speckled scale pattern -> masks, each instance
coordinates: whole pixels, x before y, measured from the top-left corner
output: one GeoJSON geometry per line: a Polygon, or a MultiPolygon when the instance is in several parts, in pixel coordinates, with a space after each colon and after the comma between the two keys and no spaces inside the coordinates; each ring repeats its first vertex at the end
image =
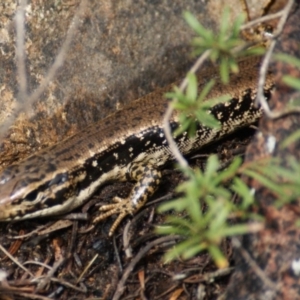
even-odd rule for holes
{"type": "MultiPolygon", "coordinates": [[[[127,207],[117,220],[113,226],[113,231],[127,213],[133,213],[145,203],[148,197],[154,193],[159,183],[160,173],[159,169],[167,162],[171,161],[173,157],[165,139],[162,122],[168,103],[164,96],[166,92],[172,90],[172,84],[133,102],[123,109],[92,125],[75,135],[18,163],[7,168],[0,174],[0,221],[38,217],[65,213],[80,205],[90,197],[103,183],[114,180],[132,180],[137,182],[129,198],[111,205],[102,208],[105,213],[96,219],[100,220],[127,207]]],[[[253,100],[256,95],[257,74],[260,62],[259,58],[250,58],[239,63],[240,73],[231,75],[230,85],[221,85],[217,70],[211,68],[198,74],[199,90],[212,78],[216,79],[216,83],[208,97],[213,98],[227,94],[232,99],[223,104],[219,104],[212,108],[211,113],[220,121],[222,126],[220,130],[212,130],[198,123],[197,138],[189,139],[185,133],[175,139],[180,150],[186,155],[219,138],[243,126],[253,123],[261,115],[261,111],[253,106],[253,100]]],[[[265,89],[265,97],[270,97],[270,91],[273,85],[273,76],[270,72],[267,78],[265,89]]],[[[172,128],[178,127],[178,115],[175,111],[170,120],[172,128]]]]}

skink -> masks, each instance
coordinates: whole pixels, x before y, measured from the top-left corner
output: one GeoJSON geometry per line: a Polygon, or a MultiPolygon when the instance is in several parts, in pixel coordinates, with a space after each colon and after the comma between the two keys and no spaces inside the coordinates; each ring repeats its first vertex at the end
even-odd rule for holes
{"type": "MultiPolygon", "coordinates": [[[[165,137],[162,122],[168,103],[164,97],[164,93],[171,90],[173,86],[168,86],[130,103],[127,107],[88,127],[79,133],[16,164],[7,167],[0,175],[0,221],[12,221],[61,214],[68,212],[81,205],[94,194],[97,189],[106,182],[119,180],[124,181],[128,180],[136,182],[129,196],[125,199],[115,197],[113,204],[105,205],[99,209],[103,212],[92,222],[97,222],[114,214],[118,215],[108,234],[112,235],[119,224],[126,215],[133,214],[144,205],[148,198],[154,193],[161,181],[161,168],[167,163],[174,159],[165,137]]],[[[261,110],[255,107],[254,103],[260,59],[253,57],[239,63],[240,74],[231,74],[230,85],[222,85],[218,77],[218,71],[213,69],[198,74],[199,88],[203,87],[208,79],[215,78],[217,83],[208,96],[214,98],[225,94],[230,96],[230,100],[224,103],[215,105],[210,111],[220,123],[220,129],[212,129],[198,124],[195,138],[189,138],[186,132],[175,138],[177,146],[185,156],[237,129],[255,122],[261,116],[261,110]]],[[[273,87],[273,75],[269,72],[265,85],[265,97],[269,98],[273,87]]],[[[178,127],[178,113],[174,112],[170,121],[170,125],[173,130],[178,127]]]]}

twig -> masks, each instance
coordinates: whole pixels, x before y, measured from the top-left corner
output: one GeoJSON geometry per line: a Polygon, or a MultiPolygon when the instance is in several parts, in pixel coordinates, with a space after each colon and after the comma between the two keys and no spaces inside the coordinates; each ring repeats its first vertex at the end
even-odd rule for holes
{"type": "Polygon", "coordinates": [[[126,257],[127,258],[131,258],[133,256],[132,252],[132,248],[130,242],[131,236],[130,231],[131,223],[133,223],[129,220],[126,224],[123,231],[123,245],[126,257]]]}
{"type": "Polygon", "coordinates": [[[116,242],[116,238],[114,234],[113,239],[113,247],[115,252],[116,258],[120,272],[124,271],[123,270],[123,268],[121,260],[118,249],[116,242]]]}
{"type": "Polygon", "coordinates": [[[19,105],[23,106],[25,104],[27,96],[27,81],[25,65],[25,50],[24,46],[25,40],[25,8],[27,4],[27,0],[21,0],[20,5],[17,10],[15,18],[16,28],[16,52],[17,70],[19,86],[19,93],[18,97],[19,105]]]}
{"type": "Polygon", "coordinates": [[[156,239],[148,244],[138,252],[138,254],[134,257],[130,263],[124,271],[123,275],[117,286],[116,292],[115,293],[113,297],[113,300],[119,300],[123,293],[125,288],[125,284],[129,276],[136,265],[147,252],[153,247],[162,243],[167,242],[180,237],[178,236],[172,235],[174,236],[168,236],[156,239]]]}
{"type": "Polygon", "coordinates": [[[98,253],[97,253],[88,264],[84,269],[82,273],[81,273],[79,277],[76,281],[76,284],[78,284],[86,273],[90,268],[95,261],[99,255],[98,253]]]}
{"type": "Polygon", "coordinates": [[[48,265],[44,263],[36,261],[29,260],[29,261],[24,262],[24,265],[32,264],[41,266],[50,270],[53,268],[48,265]]]}
{"type": "Polygon", "coordinates": [[[268,117],[272,119],[277,118],[283,115],[288,113],[287,111],[283,112],[275,112],[271,111],[267,102],[263,94],[266,75],[270,61],[272,53],[273,53],[277,40],[276,39],[282,31],[289,13],[294,2],[294,0],[289,0],[287,4],[283,10],[282,11],[282,15],[277,26],[276,32],[274,34],[274,38],[273,38],[262,62],[261,67],[259,73],[258,89],[257,93],[256,104],[258,104],[259,103],[262,107],[265,113],[268,117]]]}
{"type": "MultiPolygon", "coordinates": [[[[28,293],[22,293],[16,292],[16,296],[17,295],[22,298],[25,299],[43,300],[51,300],[54,298],[51,298],[44,296],[28,293]]],[[[13,299],[12,297],[11,299],[13,299]]]]}
{"type": "Polygon", "coordinates": [[[233,237],[232,239],[232,243],[235,248],[238,249],[241,254],[245,260],[249,265],[255,273],[262,281],[268,288],[274,291],[278,291],[279,289],[279,287],[273,282],[268,278],[264,272],[251,257],[248,252],[244,249],[243,248],[239,240],[238,239],[233,237]]]}
{"type": "Polygon", "coordinates": [[[66,35],[66,38],[58,54],[57,55],[53,64],[50,68],[47,74],[47,75],[42,81],[40,85],[33,93],[29,98],[27,103],[25,104],[28,105],[32,105],[40,96],[44,91],[48,84],[54,77],[57,71],[63,64],[66,55],[69,49],[75,33],[79,25],[80,21],[80,16],[83,12],[84,11],[87,4],[87,0],[82,0],[79,7],[70,24],[68,31],[66,35]]]}
{"type": "Polygon", "coordinates": [[[32,277],[34,278],[34,275],[26,268],[16,259],[0,244],[0,250],[6,255],[17,265],[32,277]]]}
{"type": "MultiPolygon", "coordinates": [[[[62,257],[57,261],[55,262],[52,268],[51,268],[47,274],[43,279],[43,280],[39,282],[37,286],[36,291],[40,291],[44,289],[44,288],[51,279],[53,275],[62,264],[64,263],[65,259],[66,258],[62,257]]],[[[40,278],[37,279],[40,280],[40,278]]]]}
{"type": "Polygon", "coordinates": [[[86,293],[87,290],[86,289],[84,285],[83,287],[85,288],[81,288],[77,287],[74,285],[66,281],[61,278],[58,278],[52,277],[49,279],[53,282],[55,282],[67,287],[71,288],[77,291],[82,293],[86,293]]]}
{"type": "Polygon", "coordinates": [[[240,29],[243,30],[250,28],[257,24],[261,23],[278,18],[282,16],[284,12],[282,10],[276,13],[264,16],[254,20],[250,21],[243,25],[242,25],[240,29]]]}
{"type": "MultiPolygon", "coordinates": [[[[170,149],[175,158],[181,166],[183,168],[187,168],[188,164],[180,152],[172,136],[171,130],[169,122],[174,109],[173,109],[171,105],[169,104],[168,108],[164,116],[163,123],[163,127],[166,138],[169,144],[170,149]]],[[[197,60],[196,62],[190,70],[189,72],[191,73],[195,73],[209,56],[211,52],[210,50],[206,50],[197,60]]],[[[188,82],[186,77],[181,84],[179,88],[181,92],[186,88],[188,82]]],[[[177,101],[174,98],[173,101],[177,101]]]]}
{"type": "MultiPolygon", "coordinates": [[[[20,112],[30,108],[38,99],[45,90],[50,81],[55,77],[57,71],[62,65],[64,61],[66,53],[68,52],[69,48],[80,22],[80,16],[84,10],[87,4],[87,0],[82,0],[77,11],[72,20],[69,27],[66,37],[60,50],[56,57],[54,62],[47,73],[46,77],[42,81],[38,88],[30,95],[26,96],[26,79],[24,83],[20,81],[20,92],[22,99],[22,103],[16,106],[14,111],[11,117],[4,122],[3,122],[0,134],[0,139],[3,139],[7,129],[12,125],[14,121],[17,117],[20,112]]],[[[21,24],[22,18],[17,24],[17,31],[22,30],[19,32],[17,32],[17,41],[17,47],[20,43],[19,55],[19,59],[21,62],[21,66],[18,66],[18,70],[19,76],[23,75],[22,76],[24,82],[24,77],[26,77],[24,57],[25,58],[23,40],[24,42],[24,24],[25,23],[21,24]],[[24,66],[22,67],[23,62],[24,66]]]]}

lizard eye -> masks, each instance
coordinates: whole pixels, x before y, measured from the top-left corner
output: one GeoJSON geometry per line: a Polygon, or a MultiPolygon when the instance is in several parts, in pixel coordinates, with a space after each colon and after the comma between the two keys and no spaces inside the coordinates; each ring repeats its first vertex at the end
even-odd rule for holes
{"type": "Polygon", "coordinates": [[[34,201],[36,200],[38,195],[38,191],[37,190],[33,190],[33,191],[26,195],[26,200],[29,201],[34,201]]]}

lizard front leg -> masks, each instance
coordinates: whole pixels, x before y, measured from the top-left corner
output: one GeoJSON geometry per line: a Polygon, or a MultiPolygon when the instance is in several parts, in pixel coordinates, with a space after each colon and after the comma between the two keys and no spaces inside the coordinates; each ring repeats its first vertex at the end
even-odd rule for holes
{"type": "Polygon", "coordinates": [[[116,219],[111,227],[109,232],[109,236],[112,236],[117,227],[124,218],[128,215],[132,215],[135,213],[145,204],[149,197],[153,195],[161,181],[161,172],[150,163],[146,164],[135,163],[130,166],[127,174],[130,179],[136,181],[136,183],[132,189],[128,197],[124,199],[119,197],[113,197],[114,204],[105,205],[100,208],[101,214],[92,221],[95,223],[105,219],[114,214],[118,215],[116,219]]]}

